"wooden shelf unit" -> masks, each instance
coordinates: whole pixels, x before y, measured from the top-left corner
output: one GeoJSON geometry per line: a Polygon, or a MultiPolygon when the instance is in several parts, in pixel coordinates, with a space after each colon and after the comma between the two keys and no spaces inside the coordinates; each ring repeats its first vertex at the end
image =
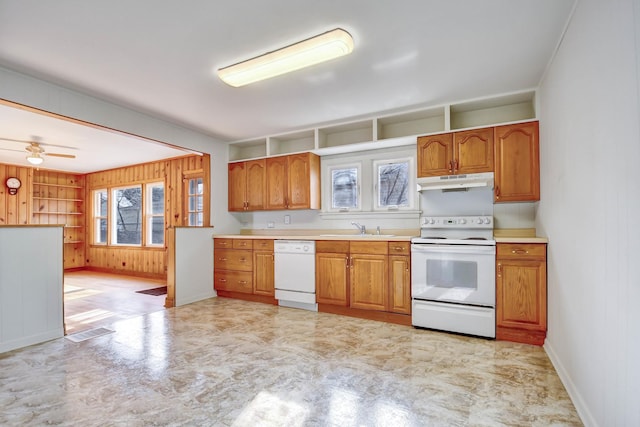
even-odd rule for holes
{"type": "Polygon", "coordinates": [[[286,155],[309,151],[320,156],[343,153],[411,145],[415,145],[418,136],[534,120],[536,119],[534,89],[521,92],[501,95],[493,97],[422,108],[347,122],[337,123],[289,133],[233,142],[229,146],[229,161],[231,162],[286,155]]]}
{"type": "Polygon", "coordinates": [[[64,269],[84,267],[85,263],[85,207],[84,203],[85,191],[84,187],[85,181],[84,175],[80,175],[50,171],[34,171],[32,183],[32,207],[31,224],[60,224],[64,226],[64,269]]]}

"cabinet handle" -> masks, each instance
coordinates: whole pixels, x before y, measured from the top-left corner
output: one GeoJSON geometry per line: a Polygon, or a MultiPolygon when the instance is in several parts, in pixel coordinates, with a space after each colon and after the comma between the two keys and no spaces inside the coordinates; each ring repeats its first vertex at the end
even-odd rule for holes
{"type": "Polygon", "coordinates": [[[405,271],[409,272],[409,263],[405,261],[405,271]]]}
{"type": "Polygon", "coordinates": [[[218,258],[218,261],[227,261],[227,258],[218,258]]]}
{"type": "Polygon", "coordinates": [[[225,283],[228,281],[225,279],[219,279],[219,282],[225,283]]]}
{"type": "Polygon", "coordinates": [[[247,284],[247,281],[245,280],[241,280],[237,283],[242,284],[247,284]]]}
{"type": "Polygon", "coordinates": [[[497,268],[497,273],[498,277],[501,277],[502,275],[502,264],[500,263],[498,263],[497,268]]]}
{"type": "Polygon", "coordinates": [[[449,170],[448,170],[451,175],[453,172],[453,161],[450,161],[449,164],[449,170]]]}
{"type": "Polygon", "coordinates": [[[239,246],[246,246],[247,245],[246,242],[241,242],[240,241],[239,246]]]}
{"type": "Polygon", "coordinates": [[[239,262],[246,262],[246,258],[241,258],[240,257],[239,262]]]}
{"type": "Polygon", "coordinates": [[[496,185],[495,188],[495,198],[498,199],[500,198],[500,187],[496,185]]]}
{"type": "Polygon", "coordinates": [[[348,258],[350,259],[350,268],[353,268],[353,259],[352,257],[348,258]]]}
{"type": "Polygon", "coordinates": [[[515,249],[517,250],[512,250],[512,254],[528,254],[528,251],[523,249],[515,249]]]}
{"type": "Polygon", "coordinates": [[[458,169],[458,162],[459,161],[455,160],[453,162],[453,168],[455,174],[458,169]]]}

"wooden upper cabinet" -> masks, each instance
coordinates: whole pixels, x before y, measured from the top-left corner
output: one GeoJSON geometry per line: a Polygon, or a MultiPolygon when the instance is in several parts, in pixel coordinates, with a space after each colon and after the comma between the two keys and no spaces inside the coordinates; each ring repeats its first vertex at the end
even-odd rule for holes
{"type": "Polygon", "coordinates": [[[487,172],[492,172],[494,169],[494,131],[492,127],[454,133],[454,157],[453,174],[463,174],[487,172]]]}
{"type": "Polygon", "coordinates": [[[264,201],[266,187],[265,174],[266,159],[259,159],[250,161],[233,163],[228,164],[228,211],[263,210],[265,205],[264,201]]]}
{"type": "Polygon", "coordinates": [[[494,148],[493,144],[494,136],[493,127],[472,130],[419,137],[417,143],[418,177],[441,176],[455,174],[461,174],[487,172],[492,172],[494,165],[494,148]]]}
{"type": "Polygon", "coordinates": [[[283,210],[287,208],[287,181],[287,156],[282,156],[280,157],[272,157],[266,159],[266,179],[267,195],[265,208],[269,210],[283,210]]]}
{"type": "Polygon", "coordinates": [[[320,161],[318,156],[311,153],[298,154],[271,158],[266,158],[267,196],[266,209],[273,210],[296,209],[320,209],[320,161]]]}
{"type": "Polygon", "coordinates": [[[228,163],[228,211],[241,211],[245,210],[246,202],[246,184],[247,180],[246,175],[246,167],[245,162],[240,162],[236,163],[228,163]]]}
{"type": "Polygon", "coordinates": [[[419,137],[417,143],[417,151],[418,177],[439,176],[448,175],[452,173],[451,167],[451,163],[453,159],[453,137],[451,133],[419,137]]]}
{"type": "Polygon", "coordinates": [[[496,202],[525,201],[538,201],[540,197],[539,150],[539,126],[537,121],[495,127],[495,179],[494,198],[496,202]]]}
{"type": "Polygon", "coordinates": [[[246,162],[246,210],[261,210],[265,209],[266,178],[265,180],[266,170],[266,159],[259,159],[246,162]]]}

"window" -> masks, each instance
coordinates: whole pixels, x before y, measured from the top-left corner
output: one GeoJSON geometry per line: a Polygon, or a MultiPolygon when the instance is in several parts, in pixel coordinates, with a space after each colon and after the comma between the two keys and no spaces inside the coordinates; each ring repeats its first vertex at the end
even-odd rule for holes
{"type": "Polygon", "coordinates": [[[355,153],[345,153],[322,157],[322,184],[321,188],[323,210],[321,214],[325,219],[358,219],[369,218],[402,219],[419,217],[420,212],[415,209],[418,204],[419,194],[416,190],[415,148],[402,146],[381,150],[362,151],[355,153]]]}
{"type": "Polygon", "coordinates": [[[146,232],[146,245],[164,245],[164,239],[165,224],[164,219],[164,183],[150,183],[145,186],[146,199],[145,204],[146,232]]]}
{"type": "Polygon", "coordinates": [[[410,181],[411,159],[399,159],[401,160],[379,161],[375,161],[374,165],[376,196],[376,204],[375,209],[384,209],[391,210],[411,207],[410,188],[410,181]]]}
{"type": "Polygon", "coordinates": [[[141,245],[142,241],[142,186],[137,186],[122,188],[116,188],[112,190],[112,219],[111,223],[112,229],[111,239],[113,244],[120,245],[141,245]]]}
{"type": "Polygon", "coordinates": [[[108,194],[106,189],[102,189],[93,191],[94,221],[94,244],[107,244],[108,210],[108,194]]]}
{"type": "Polygon", "coordinates": [[[188,180],[187,191],[188,192],[187,199],[187,210],[188,226],[203,226],[203,200],[204,196],[203,192],[204,186],[202,177],[195,177],[188,180]]]}
{"type": "Polygon", "coordinates": [[[360,181],[360,168],[358,164],[353,166],[347,166],[330,168],[331,184],[331,211],[345,211],[360,210],[361,207],[359,195],[360,181]]]}

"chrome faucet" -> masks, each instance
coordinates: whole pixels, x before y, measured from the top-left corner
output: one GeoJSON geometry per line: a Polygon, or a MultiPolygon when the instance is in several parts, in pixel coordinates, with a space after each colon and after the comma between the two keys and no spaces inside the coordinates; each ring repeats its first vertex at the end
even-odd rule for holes
{"type": "Polygon", "coordinates": [[[356,226],[359,230],[360,231],[360,235],[365,235],[366,233],[366,229],[364,225],[361,225],[355,222],[351,222],[351,226],[352,225],[356,226]]]}

